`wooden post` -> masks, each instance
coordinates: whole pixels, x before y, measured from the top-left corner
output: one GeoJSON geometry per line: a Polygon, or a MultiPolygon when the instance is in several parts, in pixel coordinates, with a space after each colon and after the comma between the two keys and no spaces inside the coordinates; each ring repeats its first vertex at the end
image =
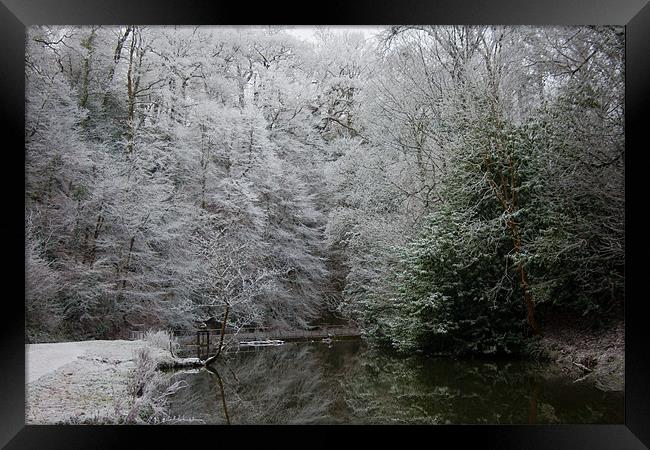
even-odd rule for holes
{"type": "Polygon", "coordinates": [[[209,339],[210,334],[210,330],[197,330],[197,358],[201,359],[202,352],[205,348],[206,359],[209,357],[210,337],[209,339]]]}

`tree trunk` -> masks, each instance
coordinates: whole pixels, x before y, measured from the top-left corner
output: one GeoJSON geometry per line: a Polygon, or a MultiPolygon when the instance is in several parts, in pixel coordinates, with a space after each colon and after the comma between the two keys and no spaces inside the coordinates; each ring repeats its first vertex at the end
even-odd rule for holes
{"type": "Polygon", "coordinates": [[[221,395],[223,409],[227,424],[231,425],[225,397],[225,392],[222,380],[217,370],[211,367],[206,367],[208,371],[212,373],[216,376],[221,395]]]}
{"type": "Polygon", "coordinates": [[[512,219],[508,220],[508,225],[511,230],[513,237],[515,254],[517,259],[518,259],[517,270],[520,280],[520,286],[523,292],[523,297],[527,312],[527,319],[532,331],[534,335],[540,335],[540,329],[534,315],[534,302],[528,284],[526,272],[523,264],[519,259],[521,255],[521,241],[518,228],[512,219]]]}
{"type": "Polygon", "coordinates": [[[88,253],[87,249],[89,233],[88,227],[84,227],[84,236],[81,247],[82,255],[83,255],[82,260],[82,264],[86,263],[88,259],[88,253]]]}
{"type": "Polygon", "coordinates": [[[226,306],[223,320],[221,326],[221,333],[218,347],[217,352],[214,356],[210,357],[205,360],[205,364],[206,366],[210,364],[216,360],[220,356],[222,349],[225,332],[226,324],[230,305],[226,302],[226,306]]]}
{"type": "Polygon", "coordinates": [[[133,151],[135,132],[134,117],[135,95],[133,76],[133,62],[136,45],[136,35],[135,30],[132,34],[129,56],[129,63],[127,73],[127,151],[127,155],[130,155],[133,151]]]}
{"type": "Polygon", "coordinates": [[[539,335],[541,334],[539,326],[534,316],[534,303],[532,297],[530,293],[525,270],[522,264],[519,262],[518,270],[520,277],[520,284],[523,291],[524,301],[526,305],[527,311],[527,319],[532,331],[534,335],[539,335]]]}
{"type": "MultiPolygon", "coordinates": [[[[119,61],[124,43],[128,37],[132,29],[130,25],[125,30],[124,34],[119,37],[114,53],[114,64],[110,67],[109,72],[107,79],[107,87],[110,87],[113,81],[116,66],[119,61]]],[[[104,94],[102,105],[105,110],[107,108],[110,96],[108,89],[104,94]]]]}
{"type": "MultiPolygon", "coordinates": [[[[86,107],[89,93],[89,77],[91,65],[91,61],[93,52],[93,43],[96,33],[96,29],[93,27],[90,34],[87,39],[83,40],[81,44],[87,51],[87,54],[84,60],[83,66],[82,91],[80,99],[80,105],[83,109],[86,107]]],[[[88,120],[86,119],[88,118],[84,119],[84,123],[88,120]]]]}
{"type": "Polygon", "coordinates": [[[202,172],[201,175],[201,207],[204,211],[206,207],[206,202],[205,197],[207,172],[208,162],[208,155],[209,141],[207,147],[205,143],[206,133],[206,129],[205,125],[201,124],[201,157],[200,164],[202,172]]]}
{"type": "Polygon", "coordinates": [[[93,235],[93,239],[92,246],[89,253],[89,264],[91,267],[95,260],[96,252],[96,242],[100,233],[104,218],[100,211],[97,219],[95,229],[93,235]]]}
{"type": "Polygon", "coordinates": [[[225,332],[225,331],[230,304],[226,303],[225,313],[224,314],[224,318],[221,325],[221,332],[219,344],[216,357],[220,355],[222,349],[225,332]]]}
{"type": "MultiPolygon", "coordinates": [[[[527,315],[527,320],[534,335],[541,335],[539,326],[534,315],[534,301],[530,291],[524,266],[520,259],[522,246],[520,232],[516,222],[512,218],[518,211],[517,187],[518,181],[512,154],[507,154],[508,160],[509,180],[501,173],[499,187],[494,181],[490,172],[492,165],[492,161],[489,153],[484,156],[484,162],[486,165],[486,178],[497,200],[501,203],[504,213],[508,214],[507,225],[513,240],[513,247],[517,261],[517,271],[520,279],[519,283],[523,293],[523,299],[526,307],[527,315]]],[[[492,104],[492,113],[496,119],[496,127],[501,137],[503,129],[495,104],[492,104]]],[[[504,156],[505,155],[506,147],[499,136],[494,143],[504,156]]]]}
{"type": "MultiPolygon", "coordinates": [[[[129,250],[127,256],[125,267],[125,275],[129,270],[130,259],[131,257],[132,251],[134,244],[135,236],[133,236],[130,240],[129,250]]],[[[126,284],[126,279],[125,277],[122,281],[122,289],[124,289],[126,284]]]]}

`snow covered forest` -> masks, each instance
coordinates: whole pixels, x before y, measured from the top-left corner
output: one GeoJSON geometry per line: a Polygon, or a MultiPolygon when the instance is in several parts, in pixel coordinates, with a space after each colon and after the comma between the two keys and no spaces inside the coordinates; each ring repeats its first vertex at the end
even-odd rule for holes
{"type": "Polygon", "coordinates": [[[289,27],[30,26],[26,39],[25,218],[26,254],[26,338],[29,342],[124,337],[134,328],[190,329],[195,320],[225,316],[232,328],[252,325],[287,329],[304,328],[336,317],[359,324],[367,339],[403,351],[514,352],[558,310],[593,316],[620,311],[624,301],[624,32],[622,27],[395,26],[357,32],[317,26],[302,34],[289,27]]]}

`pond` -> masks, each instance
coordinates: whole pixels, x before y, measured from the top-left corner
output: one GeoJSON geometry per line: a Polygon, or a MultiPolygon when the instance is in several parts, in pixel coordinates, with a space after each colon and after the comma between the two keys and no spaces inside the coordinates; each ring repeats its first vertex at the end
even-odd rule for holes
{"type": "Polygon", "coordinates": [[[603,392],[586,383],[576,383],[562,375],[559,368],[533,362],[511,359],[457,359],[442,357],[400,356],[369,348],[360,339],[330,343],[288,343],[275,347],[243,348],[227,353],[225,359],[214,367],[214,371],[203,369],[173,373],[173,381],[184,380],[188,385],[169,398],[169,411],[173,416],[198,419],[208,424],[434,424],[624,423],[624,396],[622,392],[603,392]]]}

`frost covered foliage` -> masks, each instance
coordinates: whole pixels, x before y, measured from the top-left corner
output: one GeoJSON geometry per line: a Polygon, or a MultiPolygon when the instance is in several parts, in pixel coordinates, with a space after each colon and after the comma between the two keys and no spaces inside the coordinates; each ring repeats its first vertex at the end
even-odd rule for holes
{"type": "Polygon", "coordinates": [[[178,350],[180,346],[177,339],[172,332],[159,330],[158,331],[148,330],[145,334],[144,340],[151,347],[159,349],[165,351],[170,351],[175,354],[178,350]]]}
{"type": "Polygon", "coordinates": [[[123,412],[117,407],[118,423],[133,424],[160,424],[171,420],[167,412],[167,398],[186,386],[186,382],[180,381],[170,383],[170,377],[157,370],[156,360],[149,348],[143,347],[134,354],[135,367],[129,375],[127,382],[127,390],[132,398],[123,412]]]}
{"type": "Polygon", "coordinates": [[[26,238],[25,259],[26,283],[33,287],[25,291],[26,324],[28,332],[27,341],[37,341],[48,340],[56,335],[56,331],[60,324],[61,312],[56,303],[56,297],[61,288],[60,284],[61,280],[59,274],[52,266],[52,262],[47,260],[44,256],[44,239],[35,234],[33,219],[31,215],[26,222],[26,238]]]}
{"type": "Polygon", "coordinates": [[[33,27],[29,30],[26,61],[26,208],[34,232],[27,263],[28,333],[38,340],[35,327],[43,324],[35,305],[47,316],[61,318],[58,333],[77,339],[125,337],[132,328],[191,328],[194,321],[221,316],[228,304],[230,326],[306,327],[325,310],[322,292],[330,285],[322,246],[326,217],[316,191],[325,182],[316,162],[324,141],[318,93],[326,88],[311,82],[323,72],[309,45],[278,29],[185,28],[128,26],[122,27],[33,27]],[[46,291],[48,279],[56,279],[58,291],[46,291]]]}
{"type": "Polygon", "coordinates": [[[393,27],[383,35],[382,70],[377,70],[367,85],[362,132],[367,140],[349,152],[350,159],[339,158],[338,209],[331,215],[330,234],[344,270],[342,310],[360,322],[367,335],[384,344],[403,351],[495,353],[518,351],[525,337],[543,331],[545,318],[552,311],[573,309],[585,314],[618,312],[623,303],[624,219],[622,30],[608,28],[436,27],[393,27]],[[376,234],[377,223],[390,222],[392,236],[376,234]]]}
{"type": "Polygon", "coordinates": [[[525,335],[524,306],[510,283],[503,283],[502,262],[506,256],[508,242],[506,238],[491,242],[490,234],[497,232],[491,224],[469,225],[466,217],[448,212],[432,217],[425,228],[424,236],[408,245],[401,253],[400,270],[396,278],[397,292],[386,309],[377,313],[377,333],[389,344],[401,350],[425,349],[436,352],[470,352],[487,353],[515,351],[525,335]]]}
{"type": "Polygon", "coordinates": [[[432,351],[486,353],[518,351],[527,333],[525,292],[534,282],[526,264],[531,256],[524,245],[528,236],[539,234],[533,194],[539,189],[530,177],[537,172],[531,166],[537,154],[533,140],[536,131],[530,127],[496,130],[485,123],[479,135],[498,139],[503,146],[499,150],[479,143],[459,153],[461,157],[450,170],[441,192],[445,201],[426,218],[421,235],[401,250],[395,278],[396,294],[389,302],[389,313],[382,326],[391,344],[401,349],[423,348],[432,351]],[[510,178],[510,166],[517,169],[517,178],[510,178]]]}
{"type": "Polygon", "coordinates": [[[39,340],[57,334],[79,339],[125,337],[130,329],[187,329],[197,320],[227,317],[231,329],[249,325],[283,328],[309,327],[336,313],[359,323],[367,336],[397,348],[483,352],[512,352],[527,335],[540,333],[549,312],[571,308],[587,315],[614,312],[623,305],[624,253],[623,29],[615,27],[402,26],[378,28],[375,36],[319,28],[308,42],[280,27],[30,27],[26,58],[26,176],[28,339],[39,340]]]}

